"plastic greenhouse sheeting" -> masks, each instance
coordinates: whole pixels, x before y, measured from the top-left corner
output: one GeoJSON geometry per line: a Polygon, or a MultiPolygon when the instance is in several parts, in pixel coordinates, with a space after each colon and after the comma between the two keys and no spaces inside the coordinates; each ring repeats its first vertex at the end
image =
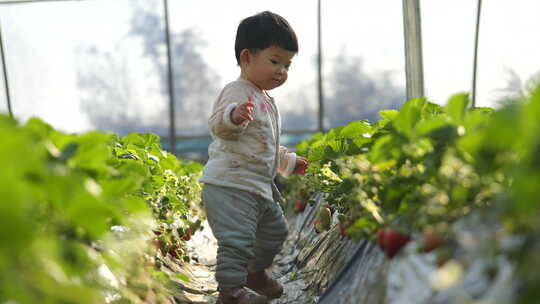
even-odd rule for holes
{"type": "MultiPolygon", "coordinates": [[[[487,215],[473,214],[457,222],[452,225],[456,236],[457,259],[438,266],[436,253],[419,253],[418,248],[419,244],[413,235],[411,242],[393,259],[388,259],[372,240],[355,241],[340,235],[337,223],[337,215],[334,215],[332,228],[328,231],[318,234],[314,231],[313,222],[320,207],[325,204],[324,195],[318,194],[314,198],[317,203],[312,206],[308,205],[302,214],[288,214],[289,230],[289,237],[271,269],[272,274],[284,287],[285,291],[282,297],[271,302],[275,304],[311,304],[386,303],[390,304],[455,303],[511,303],[516,291],[513,265],[503,256],[486,260],[485,253],[488,247],[489,237],[497,227],[497,223],[487,215]]],[[[208,228],[195,235],[191,242],[194,253],[199,256],[199,263],[186,265],[176,270],[191,276],[190,283],[178,281],[179,289],[183,291],[182,300],[188,303],[214,303],[217,294],[213,273],[215,266],[216,243],[208,228]]],[[[514,240],[508,239],[509,247],[514,240]]]]}
{"type": "Polygon", "coordinates": [[[355,242],[340,236],[337,227],[337,216],[333,216],[334,225],[331,231],[315,234],[312,223],[318,210],[324,203],[324,198],[320,196],[316,205],[308,208],[301,214],[292,220],[296,225],[296,249],[299,253],[292,268],[307,274],[303,278],[312,297],[301,303],[335,304],[340,303],[389,303],[396,304],[443,303],[510,303],[515,290],[512,264],[503,256],[499,256],[494,259],[485,259],[485,253],[488,247],[489,237],[498,226],[489,215],[472,214],[453,224],[452,228],[457,236],[457,260],[451,260],[441,266],[437,265],[436,252],[420,253],[418,249],[419,243],[412,240],[395,259],[387,259],[374,242],[368,241],[355,242]]]}

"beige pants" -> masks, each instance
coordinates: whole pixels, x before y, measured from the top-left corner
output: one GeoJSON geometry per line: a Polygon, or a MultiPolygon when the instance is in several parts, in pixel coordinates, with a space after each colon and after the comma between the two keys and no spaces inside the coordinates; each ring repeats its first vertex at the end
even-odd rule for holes
{"type": "Polygon", "coordinates": [[[211,229],[218,242],[217,256],[216,279],[221,290],[245,285],[248,268],[251,273],[268,268],[272,263],[275,256],[281,250],[288,233],[287,225],[281,207],[275,202],[267,200],[255,194],[235,189],[205,184],[202,193],[202,199],[211,229]]]}

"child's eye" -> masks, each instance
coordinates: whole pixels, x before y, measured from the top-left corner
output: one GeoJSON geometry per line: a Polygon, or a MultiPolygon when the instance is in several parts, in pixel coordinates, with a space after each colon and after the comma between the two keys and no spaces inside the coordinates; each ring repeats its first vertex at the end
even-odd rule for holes
{"type": "Polygon", "coordinates": [[[273,65],[274,63],[274,65],[279,63],[275,60],[270,60],[273,65]]]}

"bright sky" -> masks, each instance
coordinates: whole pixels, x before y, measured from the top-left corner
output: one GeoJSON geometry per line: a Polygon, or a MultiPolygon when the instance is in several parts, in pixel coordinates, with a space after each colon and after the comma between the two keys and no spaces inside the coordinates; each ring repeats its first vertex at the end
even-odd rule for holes
{"type": "MultiPolygon", "coordinates": [[[[76,60],[74,49],[81,45],[94,46],[102,50],[112,50],[128,30],[129,0],[88,0],[71,2],[51,2],[34,4],[0,5],[0,21],[6,47],[8,69],[13,106],[16,116],[23,120],[34,115],[40,116],[58,128],[70,131],[80,131],[92,128],[80,110],[79,94],[76,88],[76,60]]],[[[221,77],[221,85],[236,78],[239,72],[235,62],[233,50],[236,27],[242,18],[264,10],[271,10],[285,17],[295,29],[299,38],[300,52],[294,60],[288,83],[272,92],[284,110],[296,106],[290,94],[302,86],[312,89],[313,100],[309,106],[316,107],[315,86],[316,72],[314,64],[316,52],[316,1],[275,0],[271,1],[231,1],[200,0],[196,1],[170,1],[171,27],[175,33],[187,28],[195,28],[206,43],[203,53],[204,58],[221,77]]],[[[323,1],[323,43],[326,73],[331,72],[333,60],[339,55],[361,56],[369,73],[394,71],[396,83],[405,85],[402,8],[402,0],[366,1],[343,0],[339,1],[323,1]]],[[[513,1],[484,1],[481,24],[477,104],[483,106],[493,106],[497,96],[496,89],[505,87],[508,79],[507,69],[512,69],[525,80],[540,69],[540,41],[536,32],[540,27],[540,19],[536,16],[540,9],[540,0],[517,0],[513,1]]],[[[476,1],[468,0],[441,1],[421,0],[423,34],[425,85],[427,97],[443,105],[451,94],[470,90],[472,82],[472,68],[476,1]]],[[[4,91],[0,95],[0,111],[6,111],[4,91]]],[[[138,71],[134,68],[144,80],[145,70],[138,71]]]]}

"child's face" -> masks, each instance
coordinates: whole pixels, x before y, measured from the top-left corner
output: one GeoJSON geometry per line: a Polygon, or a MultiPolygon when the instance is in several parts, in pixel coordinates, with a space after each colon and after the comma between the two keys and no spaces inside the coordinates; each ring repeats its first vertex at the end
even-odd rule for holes
{"type": "Polygon", "coordinates": [[[247,79],[263,90],[270,90],[280,86],[287,81],[288,74],[288,70],[295,53],[276,46],[272,46],[254,53],[249,52],[249,60],[245,66],[245,75],[247,79]]]}

